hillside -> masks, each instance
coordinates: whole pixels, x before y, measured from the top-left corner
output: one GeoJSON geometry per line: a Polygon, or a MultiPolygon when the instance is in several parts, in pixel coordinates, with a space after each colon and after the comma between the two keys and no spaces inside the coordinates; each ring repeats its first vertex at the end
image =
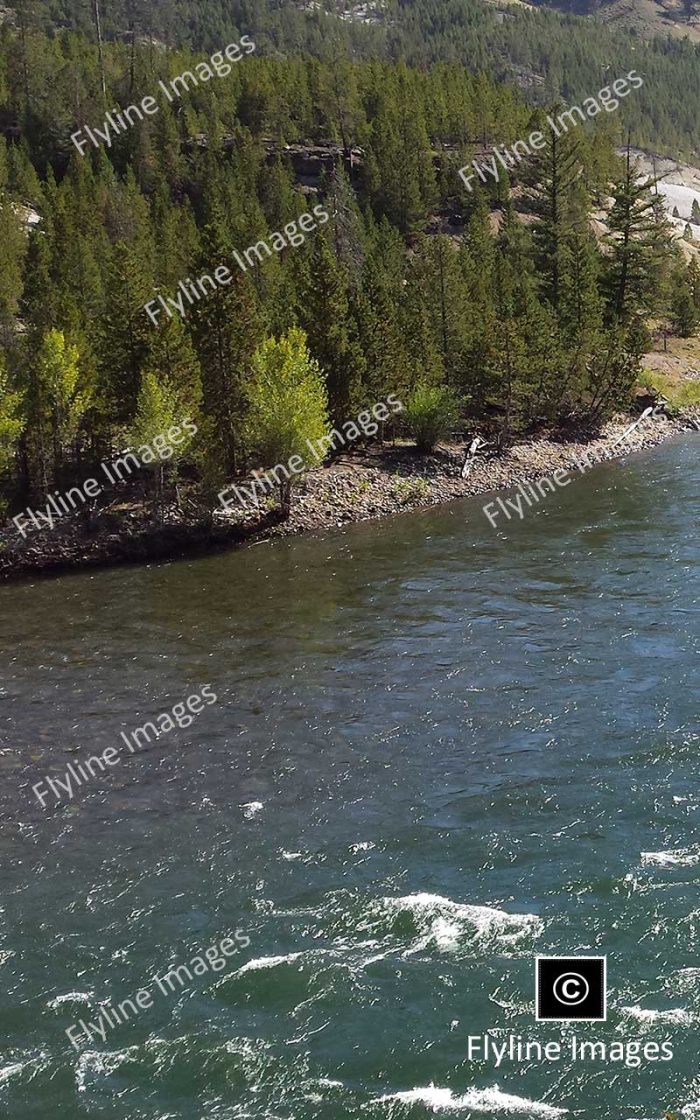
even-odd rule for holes
{"type": "MultiPolygon", "coordinates": [[[[459,63],[474,73],[483,72],[500,81],[515,82],[533,104],[547,104],[559,99],[571,105],[595,94],[607,83],[635,68],[644,78],[644,89],[626,103],[619,117],[619,126],[631,129],[633,142],[645,149],[661,151],[675,158],[700,159],[700,45],[666,36],[646,45],[634,30],[585,17],[519,4],[495,4],[481,0],[381,0],[369,4],[297,2],[279,4],[270,0],[156,0],[142,7],[126,0],[116,0],[101,11],[104,40],[127,46],[132,38],[142,42],[188,43],[193,49],[211,52],[247,31],[257,41],[259,53],[287,58],[299,52],[327,60],[340,48],[358,58],[404,59],[414,66],[459,63]]],[[[26,0],[26,4],[12,0],[15,24],[45,29],[74,28],[94,39],[89,5],[77,0],[26,0]]]]}
{"type": "Polygon", "coordinates": [[[600,6],[596,13],[597,18],[605,23],[630,29],[644,39],[670,35],[678,39],[688,38],[694,44],[700,42],[700,17],[695,11],[689,18],[686,14],[683,5],[675,0],[612,0],[600,6]]]}

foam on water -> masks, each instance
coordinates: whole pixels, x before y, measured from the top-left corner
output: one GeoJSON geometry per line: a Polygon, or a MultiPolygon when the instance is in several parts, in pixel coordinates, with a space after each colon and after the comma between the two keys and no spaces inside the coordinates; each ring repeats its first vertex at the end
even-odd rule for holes
{"type": "Polygon", "coordinates": [[[0,1086],[18,1074],[21,1073],[27,1063],[21,1062],[14,1062],[0,1069],[0,1086]]]}
{"type": "Polygon", "coordinates": [[[485,940],[495,938],[502,942],[515,944],[523,939],[539,936],[543,928],[542,920],[535,915],[512,913],[488,906],[460,903],[444,897],[427,893],[419,893],[398,898],[384,898],[381,903],[390,911],[411,913],[421,935],[418,940],[407,952],[414,953],[432,945],[442,951],[453,952],[459,949],[468,935],[485,940]]]}
{"type": "Polygon", "coordinates": [[[401,1101],[409,1104],[421,1103],[435,1112],[445,1112],[470,1110],[487,1113],[514,1114],[552,1118],[564,1115],[568,1110],[502,1092],[497,1085],[484,1089],[469,1089],[463,1096],[456,1096],[451,1089],[429,1086],[385,1095],[374,1100],[378,1103],[401,1101]]]}
{"type": "Polygon", "coordinates": [[[248,820],[252,819],[263,809],[264,805],[262,802],[256,801],[252,801],[242,805],[243,815],[248,820]]]}
{"type": "Polygon", "coordinates": [[[78,992],[69,992],[57,996],[53,999],[48,1001],[46,1006],[53,1011],[66,1003],[90,1003],[94,997],[94,993],[78,992]]]}
{"type": "Polygon", "coordinates": [[[680,866],[694,866],[700,863],[700,853],[698,850],[686,849],[673,850],[656,852],[641,852],[641,859],[643,864],[663,867],[680,866]]]}
{"type": "Polygon", "coordinates": [[[286,963],[292,963],[302,956],[302,952],[293,952],[285,955],[271,956],[252,959],[239,968],[236,974],[240,975],[247,972],[273,968],[286,963]]]}
{"type": "Polygon", "coordinates": [[[12,1054],[13,1059],[7,1065],[0,1067],[0,1086],[17,1077],[25,1071],[30,1071],[27,1081],[31,1081],[40,1071],[46,1068],[49,1063],[48,1053],[42,1051],[26,1058],[26,1052],[21,1052],[12,1054]]]}
{"type": "Polygon", "coordinates": [[[697,995],[700,985],[700,968],[694,967],[686,967],[675,972],[669,977],[668,984],[669,991],[675,991],[679,993],[697,995]]]}
{"type": "Polygon", "coordinates": [[[76,1065],[76,1087],[79,1092],[86,1092],[88,1080],[92,1077],[106,1076],[114,1072],[126,1061],[131,1057],[137,1057],[139,1050],[139,1046],[133,1046],[116,1051],[84,1051],[79,1055],[76,1065]]]}
{"type": "Polygon", "coordinates": [[[644,1024],[666,1023],[684,1025],[690,1025],[693,1021],[693,1015],[685,1009],[677,1008],[664,1010],[652,1009],[646,1009],[636,1006],[620,1007],[620,1012],[644,1024]]]}

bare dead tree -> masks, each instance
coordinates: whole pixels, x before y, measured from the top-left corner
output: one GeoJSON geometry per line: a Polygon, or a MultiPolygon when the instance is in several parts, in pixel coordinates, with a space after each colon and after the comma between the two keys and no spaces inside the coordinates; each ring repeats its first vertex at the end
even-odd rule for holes
{"type": "Polygon", "coordinates": [[[93,0],[93,13],[97,39],[100,76],[102,94],[105,111],[107,110],[107,94],[105,70],[100,8],[99,0],[93,0]]]}

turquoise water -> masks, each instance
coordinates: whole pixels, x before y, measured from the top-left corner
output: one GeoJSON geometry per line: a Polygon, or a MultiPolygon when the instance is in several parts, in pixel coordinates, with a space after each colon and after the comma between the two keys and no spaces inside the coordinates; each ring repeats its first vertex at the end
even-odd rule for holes
{"type": "Polygon", "coordinates": [[[473,502],[191,562],[110,571],[0,589],[2,666],[0,716],[2,839],[0,938],[0,1117],[138,1120],[308,1120],[497,1116],[660,1117],[666,1107],[700,1117],[698,902],[698,443],[690,436],[622,463],[601,467],[496,534],[473,502]],[[534,956],[607,954],[609,979],[609,1020],[572,1027],[534,1020],[534,956]],[[597,1062],[468,1062],[467,1037],[488,1031],[502,1038],[670,1041],[675,1058],[635,1067],[597,1062]],[[219,698],[185,730],[176,729],[42,810],[31,786],[119,742],[120,737],[208,684],[219,698]],[[63,1032],[81,1019],[90,1022],[238,929],[251,941],[219,971],[205,972],[76,1051],[63,1032]]]}

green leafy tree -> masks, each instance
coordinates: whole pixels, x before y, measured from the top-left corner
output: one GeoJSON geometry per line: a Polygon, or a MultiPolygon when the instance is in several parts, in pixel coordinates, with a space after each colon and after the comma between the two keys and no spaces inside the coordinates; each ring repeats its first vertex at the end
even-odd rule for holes
{"type": "MultiPolygon", "coordinates": [[[[23,401],[22,394],[12,389],[8,372],[0,354],[0,475],[4,475],[11,470],[15,459],[19,440],[24,430],[26,423],[22,408],[23,401]]],[[[0,514],[5,513],[6,503],[0,494],[0,514]]]]}
{"type": "MultiPolygon", "coordinates": [[[[278,340],[273,337],[266,339],[254,353],[252,367],[252,378],[248,387],[248,412],[245,426],[248,445],[253,449],[259,461],[269,467],[288,463],[296,457],[300,468],[319,461],[309,444],[316,445],[329,433],[327,393],[318,363],[310,356],[306,337],[302,329],[294,328],[278,340]]],[[[294,474],[289,477],[279,471],[279,501],[285,514],[289,512],[294,474]]]]}
{"type": "Polygon", "coordinates": [[[142,374],[134,420],[127,433],[130,448],[153,475],[153,508],[157,517],[161,518],[166,469],[176,467],[177,463],[187,453],[195,432],[183,426],[183,420],[187,418],[187,412],[167,378],[147,370],[142,374]],[[170,433],[177,428],[174,439],[170,433]]]}
{"type": "Polygon", "coordinates": [[[42,414],[39,427],[45,434],[40,443],[40,475],[44,491],[48,488],[49,469],[48,460],[48,443],[51,445],[53,478],[62,481],[65,462],[76,440],[81,424],[92,401],[90,390],[85,384],[80,367],[80,356],[77,346],[68,342],[63,332],[53,329],[45,335],[36,359],[36,380],[38,391],[37,405],[42,414]]]}

